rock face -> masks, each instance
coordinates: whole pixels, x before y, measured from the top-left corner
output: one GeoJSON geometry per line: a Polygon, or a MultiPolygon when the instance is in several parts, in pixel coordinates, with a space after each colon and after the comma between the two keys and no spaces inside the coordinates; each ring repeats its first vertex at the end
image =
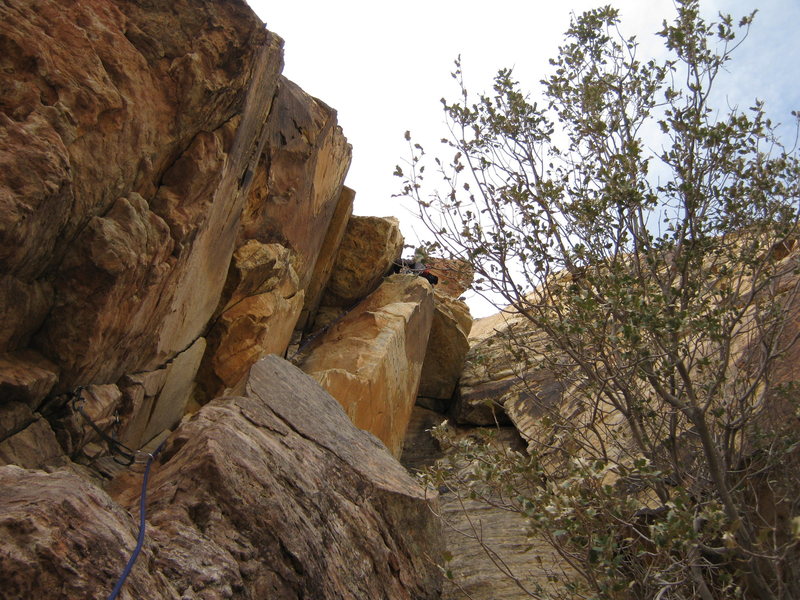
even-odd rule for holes
{"type": "Polygon", "coordinates": [[[448,401],[452,398],[464,364],[464,360],[469,348],[468,336],[472,325],[472,319],[468,308],[463,301],[456,300],[441,294],[437,287],[435,297],[435,309],[431,333],[423,366],[418,396],[432,399],[448,401]]]}
{"type": "MultiPolygon", "coordinates": [[[[107,598],[136,541],[137,530],[130,514],[96,486],[70,470],[49,473],[12,466],[0,467],[0,483],[4,491],[0,503],[0,528],[4,532],[0,547],[0,578],[3,582],[3,596],[7,598],[77,598],[98,599],[107,598]]],[[[168,582],[168,577],[154,565],[154,546],[151,538],[145,546],[122,597],[133,598],[176,599],[180,597],[168,582]]]]}
{"type": "Polygon", "coordinates": [[[415,400],[433,316],[433,294],[430,284],[415,275],[395,275],[386,279],[380,287],[317,340],[300,364],[301,368],[320,382],[342,405],[356,426],[371,432],[384,442],[395,456],[399,455],[411,410],[415,400]]]}
{"type": "Polygon", "coordinates": [[[256,162],[262,143],[261,128],[270,110],[281,65],[280,40],[267,32],[243,2],[182,2],[162,7],[99,0],[65,6],[60,1],[2,7],[4,77],[0,123],[3,133],[0,224],[4,288],[21,291],[26,302],[12,310],[19,327],[7,337],[7,351],[21,346],[34,330],[40,330],[32,344],[61,368],[60,389],[79,383],[112,381],[126,372],[150,368],[194,342],[216,306],[235,241],[237,215],[247,190],[240,185],[242,174],[256,162]]]}
{"type": "Polygon", "coordinates": [[[402,251],[404,241],[396,218],[363,217],[353,216],[348,223],[336,259],[329,282],[322,299],[322,304],[327,306],[346,307],[350,306],[376,289],[402,251]]]}
{"type": "Polygon", "coordinates": [[[348,204],[348,198],[341,195],[344,177],[350,164],[351,149],[337,123],[335,111],[317,99],[311,97],[292,82],[280,77],[275,105],[266,128],[266,146],[253,177],[253,186],[242,216],[241,243],[251,238],[266,243],[277,242],[292,250],[295,255],[294,267],[299,279],[299,287],[304,290],[311,283],[316,263],[326,238],[326,234],[341,200],[348,204]]]}
{"type": "Polygon", "coordinates": [[[530,391],[522,378],[526,373],[525,366],[519,363],[513,352],[513,339],[523,339],[535,343],[526,320],[515,313],[499,314],[476,321],[470,335],[470,347],[467,353],[455,403],[450,414],[459,424],[483,426],[499,423],[508,424],[506,406],[523,394],[530,391]],[[509,336],[509,332],[520,332],[519,337],[509,336]]]}
{"type": "Polygon", "coordinates": [[[309,330],[312,324],[312,317],[317,314],[323,294],[332,274],[336,258],[344,237],[347,226],[352,215],[352,210],[355,193],[351,188],[343,187],[339,200],[317,260],[310,284],[306,291],[304,310],[299,323],[305,330],[309,330]]]}
{"type": "Polygon", "coordinates": [[[152,6],[130,1],[95,0],[68,6],[49,0],[37,3],[11,3],[0,8],[3,76],[0,82],[0,282],[0,354],[0,385],[14,398],[24,394],[33,410],[45,397],[91,383],[123,385],[128,379],[147,377],[151,388],[158,381],[172,389],[150,389],[147,395],[120,396],[119,412],[130,443],[138,444],[178,421],[190,399],[203,402],[238,382],[262,355],[285,351],[305,301],[305,289],[313,284],[317,300],[331,268],[315,264],[326,239],[339,240],[353,197],[341,191],[351,152],[333,110],[282,77],[282,40],[268,31],[243,1],[208,0],[152,6]],[[162,373],[176,361],[182,364],[180,394],[162,373]]]}
{"type": "MultiPolygon", "coordinates": [[[[119,447],[151,449],[173,432],[151,478],[147,541],[122,598],[432,599],[440,597],[439,536],[429,499],[396,461],[419,384],[434,313],[433,290],[415,275],[382,279],[403,246],[396,219],[351,218],[354,192],[342,186],[352,154],[333,110],[281,76],[283,41],[266,29],[242,0],[180,0],[164,3],[129,0],[14,0],[0,4],[0,486],[0,595],[31,598],[106,598],[135,543],[140,473],[113,462],[119,447]],[[337,397],[277,356],[313,324],[326,290],[334,309],[362,302],[312,346],[303,366],[337,397]],[[354,427],[348,417],[384,442],[354,427]]],[[[442,299],[427,383],[444,396],[468,325],[463,305],[442,299]]]]}
{"type": "MultiPolygon", "coordinates": [[[[550,574],[561,575],[565,564],[545,542],[527,537],[525,520],[519,515],[502,508],[502,500],[495,507],[469,498],[465,494],[460,498],[452,490],[442,490],[439,499],[439,514],[442,520],[444,545],[451,559],[445,566],[453,573],[453,582],[446,580],[441,600],[459,600],[470,598],[477,600],[514,600],[533,597],[529,592],[537,592],[530,582],[534,581],[548,588],[547,579],[550,574]],[[527,589],[520,588],[515,581],[502,572],[494,562],[501,562],[527,589]],[[487,550],[493,553],[494,561],[490,560],[487,550]]],[[[443,421],[445,416],[417,405],[413,413],[401,462],[413,471],[425,468],[446,456],[430,434],[429,430],[443,421]]],[[[514,428],[508,427],[495,430],[496,442],[519,452],[525,445],[514,428]]],[[[460,435],[471,435],[474,430],[464,429],[460,435]]]]}
{"type": "MultiPolygon", "coordinates": [[[[434,600],[440,594],[439,571],[426,557],[440,554],[437,525],[423,491],[373,437],[353,427],[336,401],[303,373],[278,357],[268,357],[252,368],[245,396],[221,398],[207,405],[172,434],[153,473],[149,489],[147,543],[125,587],[129,598],[329,598],[434,600]]],[[[4,493],[0,501],[0,578],[9,597],[50,598],[74,597],[105,598],[135,543],[136,527],[130,513],[138,503],[139,477],[129,474],[114,493],[117,501],[73,473],[61,471],[50,474],[9,466],[0,468],[4,493]]]]}
{"type": "Polygon", "coordinates": [[[201,374],[205,398],[213,398],[225,389],[235,386],[246,374],[250,366],[262,357],[272,353],[281,354],[286,350],[303,305],[304,294],[292,264],[292,254],[280,244],[264,244],[255,240],[249,240],[234,253],[224,296],[227,300],[208,335],[209,342],[201,374]]]}

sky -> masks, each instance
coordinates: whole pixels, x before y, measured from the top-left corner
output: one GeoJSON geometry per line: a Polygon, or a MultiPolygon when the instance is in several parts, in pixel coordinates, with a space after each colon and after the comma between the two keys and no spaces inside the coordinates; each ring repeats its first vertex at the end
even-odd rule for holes
{"type": "MultiPolygon", "coordinates": [[[[673,0],[406,0],[397,4],[370,0],[282,0],[247,0],[266,26],[284,39],[285,76],[338,111],[338,121],[353,148],[353,160],[345,183],[356,191],[354,214],[398,217],[407,242],[426,237],[423,226],[415,219],[412,205],[392,196],[399,192],[400,180],[391,174],[409,153],[403,134],[407,130],[429,147],[446,134],[440,99],[455,97],[455,83],[450,77],[455,57],[460,55],[467,85],[476,92],[489,89],[497,69],[510,66],[523,87],[538,94],[538,82],[550,72],[548,60],[556,55],[571,14],[609,3],[620,9],[622,33],[637,36],[644,54],[661,52],[661,38],[655,36],[663,21],[674,16],[673,0]]],[[[765,100],[767,111],[774,121],[786,123],[783,141],[791,143],[795,132],[790,111],[800,109],[800,37],[795,34],[800,21],[800,0],[704,0],[701,6],[705,17],[713,19],[720,10],[738,18],[757,8],[759,12],[747,40],[737,51],[721,88],[729,104],[749,107],[756,97],[765,100]]],[[[484,316],[496,311],[486,303],[468,298],[474,316],[484,316]]]]}

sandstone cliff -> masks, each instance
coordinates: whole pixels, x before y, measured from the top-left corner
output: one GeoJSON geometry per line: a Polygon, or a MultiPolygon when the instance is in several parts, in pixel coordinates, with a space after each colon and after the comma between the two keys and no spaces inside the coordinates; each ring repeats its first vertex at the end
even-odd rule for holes
{"type": "Polygon", "coordinates": [[[0,5],[0,341],[0,529],[0,580],[5,598],[106,597],[136,543],[142,465],[119,466],[125,454],[165,442],[150,479],[146,542],[121,598],[439,598],[439,526],[432,513],[436,494],[422,490],[396,461],[420,384],[446,397],[457,380],[469,318],[459,301],[435,297],[428,282],[410,275],[384,280],[403,245],[396,221],[351,217],[354,192],[343,185],[352,152],[331,108],[282,76],[282,42],[239,0],[151,3],[117,0],[67,2],[44,0],[0,5]],[[295,341],[304,346],[297,359],[312,378],[281,358],[295,341]],[[353,255],[369,252],[369,273],[352,272],[353,255]],[[433,364],[452,362],[441,374],[433,364]]]}

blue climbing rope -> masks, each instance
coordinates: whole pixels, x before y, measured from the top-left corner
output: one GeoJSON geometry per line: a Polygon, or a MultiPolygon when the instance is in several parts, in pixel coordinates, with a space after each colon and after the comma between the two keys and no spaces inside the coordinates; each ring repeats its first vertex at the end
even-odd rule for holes
{"type": "Polygon", "coordinates": [[[107,600],[115,600],[120,592],[135,563],[142,548],[145,537],[146,515],[146,493],[150,470],[152,463],[160,452],[166,441],[165,439],[156,449],[153,453],[147,453],[148,457],[143,478],[139,504],[140,516],[139,532],[136,546],[125,567],[117,581],[115,586],[107,600]]]}

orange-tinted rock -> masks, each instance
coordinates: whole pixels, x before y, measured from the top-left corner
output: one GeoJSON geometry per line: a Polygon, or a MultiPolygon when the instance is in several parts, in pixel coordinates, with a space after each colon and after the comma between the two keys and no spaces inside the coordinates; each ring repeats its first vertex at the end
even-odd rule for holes
{"type": "Polygon", "coordinates": [[[196,340],[217,305],[236,235],[246,171],[253,168],[266,139],[263,133],[281,66],[280,40],[268,33],[245,3],[179,1],[166,5],[104,0],[66,4],[49,0],[0,7],[3,73],[0,106],[0,264],[5,277],[0,284],[0,312],[17,324],[0,332],[0,341],[10,350],[24,346],[33,331],[40,330],[32,344],[61,368],[60,390],[93,381],[113,381],[123,373],[157,366],[196,340]]]}
{"type": "Polygon", "coordinates": [[[315,265],[340,198],[344,177],[350,165],[351,148],[337,123],[335,111],[320,101],[311,97],[289,80],[281,77],[267,129],[268,143],[253,177],[253,183],[242,217],[239,245],[251,239],[266,243],[278,242],[296,254],[295,268],[301,289],[305,290],[312,280],[315,265]]]}
{"type": "Polygon", "coordinates": [[[414,275],[396,275],[386,279],[381,286],[313,343],[300,367],[315,378],[340,402],[355,425],[372,433],[382,440],[395,456],[399,455],[410,415],[415,400],[433,316],[433,293],[429,284],[423,279],[414,275]]]}
{"type": "Polygon", "coordinates": [[[349,307],[375,290],[402,252],[403,240],[398,220],[392,216],[387,218],[352,216],[349,221],[336,258],[330,278],[321,303],[326,306],[349,307]]]}
{"type": "Polygon", "coordinates": [[[453,298],[458,298],[471,287],[473,280],[474,272],[470,264],[465,261],[454,259],[448,259],[431,257],[425,260],[425,264],[430,272],[439,278],[436,288],[439,293],[453,298]]]}
{"type": "Polygon", "coordinates": [[[209,343],[201,370],[201,378],[206,400],[212,399],[228,388],[234,387],[247,373],[252,365],[267,354],[283,354],[288,346],[302,307],[304,296],[292,264],[292,253],[278,244],[263,244],[251,239],[235,252],[226,287],[227,304],[221,315],[217,318],[209,335],[209,343]]]}
{"type": "Polygon", "coordinates": [[[299,325],[307,329],[313,324],[325,289],[327,285],[334,267],[334,263],[352,213],[353,202],[355,197],[355,191],[345,186],[342,190],[335,212],[332,218],[309,285],[306,290],[304,307],[299,325]]]}

